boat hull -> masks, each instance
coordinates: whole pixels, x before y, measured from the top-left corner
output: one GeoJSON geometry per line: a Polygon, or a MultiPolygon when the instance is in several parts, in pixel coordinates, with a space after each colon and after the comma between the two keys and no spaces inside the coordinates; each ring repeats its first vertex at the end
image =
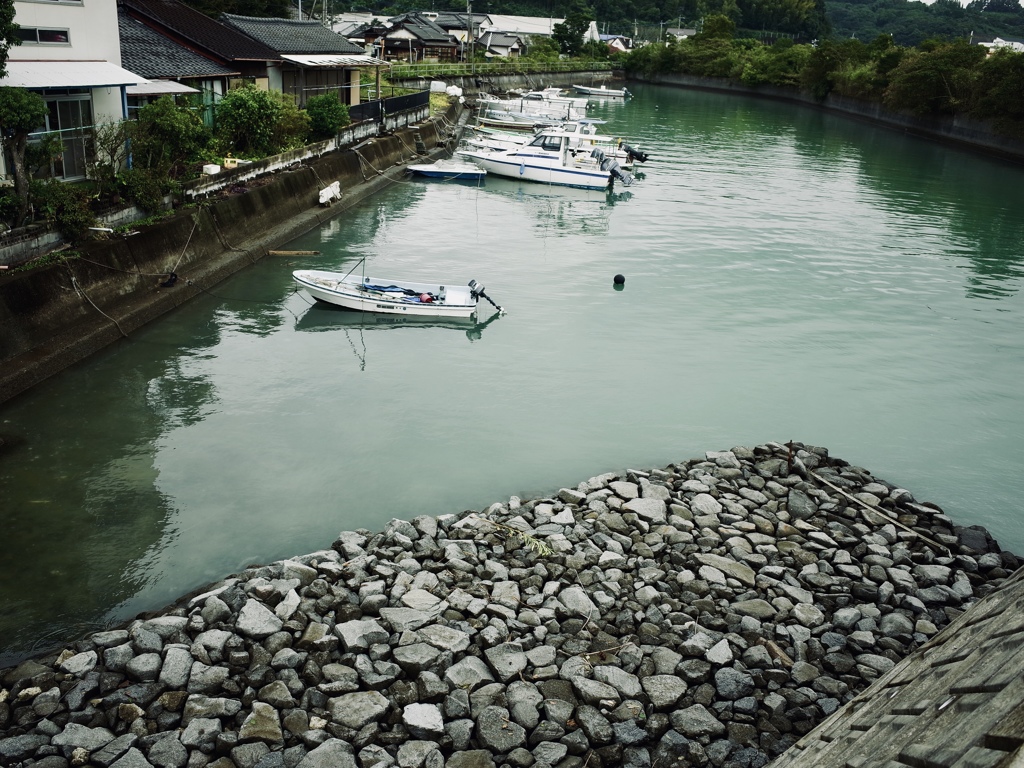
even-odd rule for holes
{"type": "Polygon", "coordinates": [[[499,176],[548,184],[588,189],[606,189],[610,183],[610,173],[594,168],[584,168],[573,166],[558,166],[531,161],[530,157],[519,157],[501,152],[494,152],[465,150],[459,152],[460,156],[470,159],[491,174],[499,176]]]}
{"type": "Polygon", "coordinates": [[[477,310],[477,300],[467,287],[452,286],[354,276],[346,277],[340,273],[312,270],[293,271],[293,278],[310,296],[319,301],[357,311],[396,315],[465,318],[473,316],[477,310]],[[381,291],[372,289],[368,286],[397,286],[410,291],[415,295],[423,294],[444,295],[444,299],[428,303],[413,300],[411,296],[397,291],[381,291]]]}
{"type": "Polygon", "coordinates": [[[428,178],[451,180],[459,179],[464,180],[482,180],[486,175],[486,171],[470,162],[439,161],[429,164],[417,164],[409,165],[408,169],[412,174],[428,178]]]}

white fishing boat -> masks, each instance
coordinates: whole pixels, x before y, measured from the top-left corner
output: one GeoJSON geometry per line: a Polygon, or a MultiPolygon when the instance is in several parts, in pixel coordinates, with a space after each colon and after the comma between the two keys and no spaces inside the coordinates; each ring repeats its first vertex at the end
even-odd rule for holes
{"type": "Polygon", "coordinates": [[[621,168],[616,160],[605,155],[604,151],[599,148],[572,147],[568,136],[552,131],[544,131],[526,145],[506,150],[478,148],[466,148],[457,150],[456,155],[472,161],[492,174],[496,175],[549,184],[592,189],[602,189],[610,187],[617,178],[626,186],[632,185],[633,177],[621,168]]]}
{"type": "MultiPolygon", "coordinates": [[[[613,158],[624,168],[631,168],[636,161],[646,162],[649,157],[646,153],[626,143],[621,139],[598,134],[598,125],[604,124],[604,120],[587,119],[578,121],[569,121],[553,127],[535,128],[534,135],[542,132],[563,134],[569,138],[571,148],[601,148],[607,157],[613,158]]],[[[522,146],[532,140],[533,135],[522,131],[514,131],[502,130],[485,126],[474,126],[464,140],[466,147],[499,150],[507,150],[522,146]]]]}
{"type": "Polygon", "coordinates": [[[470,180],[477,181],[483,179],[486,175],[486,171],[478,166],[471,162],[455,159],[440,159],[433,163],[421,164],[412,164],[407,167],[410,173],[428,178],[451,180],[470,180]]]}
{"type": "Polygon", "coordinates": [[[298,270],[293,272],[293,279],[316,300],[358,311],[415,316],[454,317],[470,317],[476,313],[479,299],[484,298],[500,311],[504,311],[485,294],[483,285],[472,279],[467,286],[414,282],[405,280],[385,279],[317,270],[298,270]]]}
{"type": "Polygon", "coordinates": [[[626,99],[632,95],[626,88],[616,89],[609,89],[605,85],[597,86],[591,86],[573,85],[573,89],[578,93],[583,94],[590,98],[626,99]]]}

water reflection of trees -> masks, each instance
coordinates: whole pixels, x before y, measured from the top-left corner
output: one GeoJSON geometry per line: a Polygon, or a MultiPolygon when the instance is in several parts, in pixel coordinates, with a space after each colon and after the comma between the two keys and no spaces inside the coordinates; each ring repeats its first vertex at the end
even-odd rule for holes
{"type": "Polygon", "coordinates": [[[174,511],[173,502],[157,489],[156,444],[169,428],[198,421],[215,398],[214,385],[189,362],[218,344],[221,332],[213,323],[181,331],[188,338],[176,339],[173,325],[155,326],[105,352],[85,366],[71,370],[4,407],[6,430],[22,433],[0,463],[0,498],[4,499],[5,556],[0,561],[0,665],[104,626],[112,606],[127,600],[145,586],[146,577],[134,567],[163,536],[174,511]]]}
{"type": "Polygon", "coordinates": [[[965,262],[970,270],[965,286],[967,297],[1002,298],[1015,294],[1024,275],[1024,215],[1024,180],[1018,167],[1006,167],[984,157],[936,143],[858,124],[840,117],[813,115],[796,119],[798,129],[794,144],[797,153],[820,170],[822,162],[856,161],[859,183],[884,200],[888,209],[902,216],[941,222],[951,246],[943,255],[965,262]]]}

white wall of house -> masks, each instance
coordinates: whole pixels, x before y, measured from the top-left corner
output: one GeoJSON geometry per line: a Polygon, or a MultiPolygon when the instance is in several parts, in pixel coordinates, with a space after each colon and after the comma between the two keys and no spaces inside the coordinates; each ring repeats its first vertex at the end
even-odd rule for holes
{"type": "Polygon", "coordinates": [[[8,55],[10,60],[102,60],[120,66],[121,62],[116,5],[116,0],[15,0],[15,22],[23,27],[69,31],[69,44],[42,43],[38,44],[25,43],[11,48],[8,55]]]}

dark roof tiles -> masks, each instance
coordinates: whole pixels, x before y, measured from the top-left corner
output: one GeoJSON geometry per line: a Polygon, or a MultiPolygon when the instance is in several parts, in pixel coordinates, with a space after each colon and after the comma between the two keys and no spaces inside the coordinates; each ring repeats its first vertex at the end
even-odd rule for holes
{"type": "Polygon", "coordinates": [[[132,15],[143,19],[157,27],[168,31],[190,45],[228,61],[272,61],[280,58],[272,49],[233,28],[218,22],[177,0],[120,0],[121,5],[132,15]]]}
{"type": "Polygon", "coordinates": [[[122,66],[147,78],[166,78],[181,79],[237,75],[238,72],[211,60],[180,45],[157,32],[142,22],[127,15],[122,8],[118,10],[118,20],[122,66]]]}
{"type": "Polygon", "coordinates": [[[280,54],[306,54],[325,53],[355,55],[366,53],[363,49],[351,43],[347,39],[316,22],[274,18],[260,18],[227,14],[223,14],[221,18],[224,24],[257,41],[280,54]]]}

